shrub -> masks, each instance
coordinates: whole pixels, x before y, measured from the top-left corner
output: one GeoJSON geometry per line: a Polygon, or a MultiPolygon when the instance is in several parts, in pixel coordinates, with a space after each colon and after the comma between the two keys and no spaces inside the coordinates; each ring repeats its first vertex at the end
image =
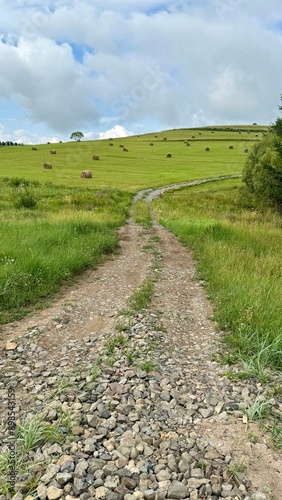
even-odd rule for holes
{"type": "Polygon", "coordinates": [[[16,194],[15,201],[15,207],[20,209],[21,208],[32,209],[36,208],[37,204],[37,199],[33,191],[27,188],[25,188],[21,191],[20,191],[16,194]]]}
{"type": "Polygon", "coordinates": [[[275,133],[269,133],[258,143],[254,145],[246,161],[242,179],[248,190],[257,200],[261,205],[275,205],[282,211],[282,139],[275,133]]]}

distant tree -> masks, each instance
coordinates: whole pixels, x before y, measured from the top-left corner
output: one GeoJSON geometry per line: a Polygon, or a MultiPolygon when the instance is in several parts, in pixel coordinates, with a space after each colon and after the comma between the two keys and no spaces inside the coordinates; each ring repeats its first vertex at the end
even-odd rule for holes
{"type": "Polygon", "coordinates": [[[84,136],[84,134],[82,132],[78,131],[74,132],[73,132],[70,137],[70,139],[73,139],[79,142],[84,136]]]}

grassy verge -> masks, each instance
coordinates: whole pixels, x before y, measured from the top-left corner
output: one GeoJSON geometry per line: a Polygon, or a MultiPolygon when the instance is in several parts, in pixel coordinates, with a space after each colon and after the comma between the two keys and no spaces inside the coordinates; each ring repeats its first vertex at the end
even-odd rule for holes
{"type": "Polygon", "coordinates": [[[229,332],[224,341],[227,347],[232,350],[234,360],[242,360],[245,364],[245,371],[262,376],[266,367],[280,372],[282,368],[282,327],[281,304],[282,274],[282,236],[281,231],[282,219],[279,215],[271,213],[262,213],[242,207],[238,188],[240,181],[230,180],[186,189],[166,195],[154,202],[154,210],[160,222],[180,238],[181,242],[193,249],[197,260],[199,273],[206,282],[207,289],[214,303],[214,316],[220,328],[229,332]]]}
{"type": "Polygon", "coordinates": [[[144,200],[138,200],[134,205],[134,222],[143,226],[144,229],[149,229],[153,226],[152,225],[151,217],[148,203],[144,200]]]}
{"type": "Polygon", "coordinates": [[[112,252],[118,242],[115,229],[124,223],[128,214],[131,197],[128,193],[113,191],[78,190],[42,185],[19,180],[15,183],[5,179],[0,183],[2,208],[0,215],[0,238],[1,242],[0,257],[0,324],[23,316],[30,308],[38,305],[42,299],[52,296],[62,285],[87,268],[95,267],[106,253],[112,252]]]}

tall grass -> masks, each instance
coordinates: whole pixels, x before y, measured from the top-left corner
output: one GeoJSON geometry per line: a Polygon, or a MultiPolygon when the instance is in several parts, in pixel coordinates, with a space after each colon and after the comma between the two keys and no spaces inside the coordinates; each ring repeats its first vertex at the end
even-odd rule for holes
{"type": "Polygon", "coordinates": [[[266,213],[264,214],[242,208],[238,202],[237,180],[233,181],[222,181],[209,186],[185,189],[178,193],[168,194],[154,202],[154,209],[160,221],[170,230],[179,237],[181,242],[193,249],[198,263],[198,270],[206,282],[207,289],[214,303],[214,316],[220,328],[230,332],[225,338],[225,343],[233,348],[241,359],[252,360],[253,364],[267,366],[280,370],[282,369],[282,326],[281,303],[282,277],[282,217],[276,214],[266,213]]]}
{"type": "Polygon", "coordinates": [[[24,315],[30,306],[38,304],[41,299],[52,296],[61,286],[86,268],[94,267],[100,262],[103,255],[112,251],[119,241],[114,230],[125,222],[129,209],[131,198],[129,194],[117,192],[79,191],[49,186],[29,186],[15,185],[8,186],[4,181],[3,194],[3,205],[0,217],[0,324],[24,315]],[[22,198],[22,189],[29,189],[30,195],[38,200],[35,206],[31,204],[29,208],[19,202],[22,198]]]}

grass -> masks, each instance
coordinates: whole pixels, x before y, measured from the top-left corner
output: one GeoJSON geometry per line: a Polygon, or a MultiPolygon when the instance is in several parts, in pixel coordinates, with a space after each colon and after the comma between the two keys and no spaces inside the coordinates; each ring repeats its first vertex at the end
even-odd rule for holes
{"type": "Polygon", "coordinates": [[[150,229],[152,226],[152,222],[148,203],[146,201],[142,200],[138,200],[134,205],[134,222],[141,225],[144,229],[150,229]]]}
{"type": "Polygon", "coordinates": [[[72,281],[73,277],[87,268],[95,268],[104,255],[114,250],[119,242],[114,230],[124,223],[128,214],[131,198],[131,194],[114,191],[103,191],[79,190],[30,182],[20,179],[1,179],[0,188],[2,192],[0,218],[0,324],[21,317],[30,310],[30,306],[39,305],[42,300],[48,298],[58,291],[61,285],[72,281]],[[26,189],[30,190],[30,199],[36,199],[36,205],[28,207],[23,193],[26,189]]]}
{"type": "Polygon", "coordinates": [[[225,350],[235,352],[235,359],[246,363],[245,369],[263,379],[265,370],[270,369],[282,372],[282,327],[281,304],[282,274],[282,218],[278,214],[269,212],[262,213],[242,205],[239,179],[234,179],[193,187],[168,194],[153,202],[154,211],[159,221],[180,238],[181,242],[192,249],[197,260],[198,273],[205,282],[207,290],[214,304],[214,317],[220,328],[230,333],[224,337],[225,350]]]}
{"type": "MultiPolygon", "coordinates": [[[[46,423],[43,416],[34,415],[22,421],[17,425],[15,437],[16,441],[16,456],[15,458],[17,474],[28,472],[31,477],[28,482],[25,493],[31,493],[38,486],[40,478],[33,470],[33,464],[31,463],[30,452],[42,446],[47,442],[63,444],[67,435],[71,435],[70,416],[63,413],[56,423],[52,424],[46,423]]],[[[9,482],[9,450],[5,444],[0,452],[0,488],[3,493],[8,494],[11,490],[11,486],[9,482]]]]}
{"type": "Polygon", "coordinates": [[[130,298],[129,302],[129,306],[132,312],[135,313],[141,310],[141,309],[145,309],[149,304],[152,298],[153,294],[153,281],[151,278],[147,278],[144,282],[141,287],[134,292],[130,298]]]}

